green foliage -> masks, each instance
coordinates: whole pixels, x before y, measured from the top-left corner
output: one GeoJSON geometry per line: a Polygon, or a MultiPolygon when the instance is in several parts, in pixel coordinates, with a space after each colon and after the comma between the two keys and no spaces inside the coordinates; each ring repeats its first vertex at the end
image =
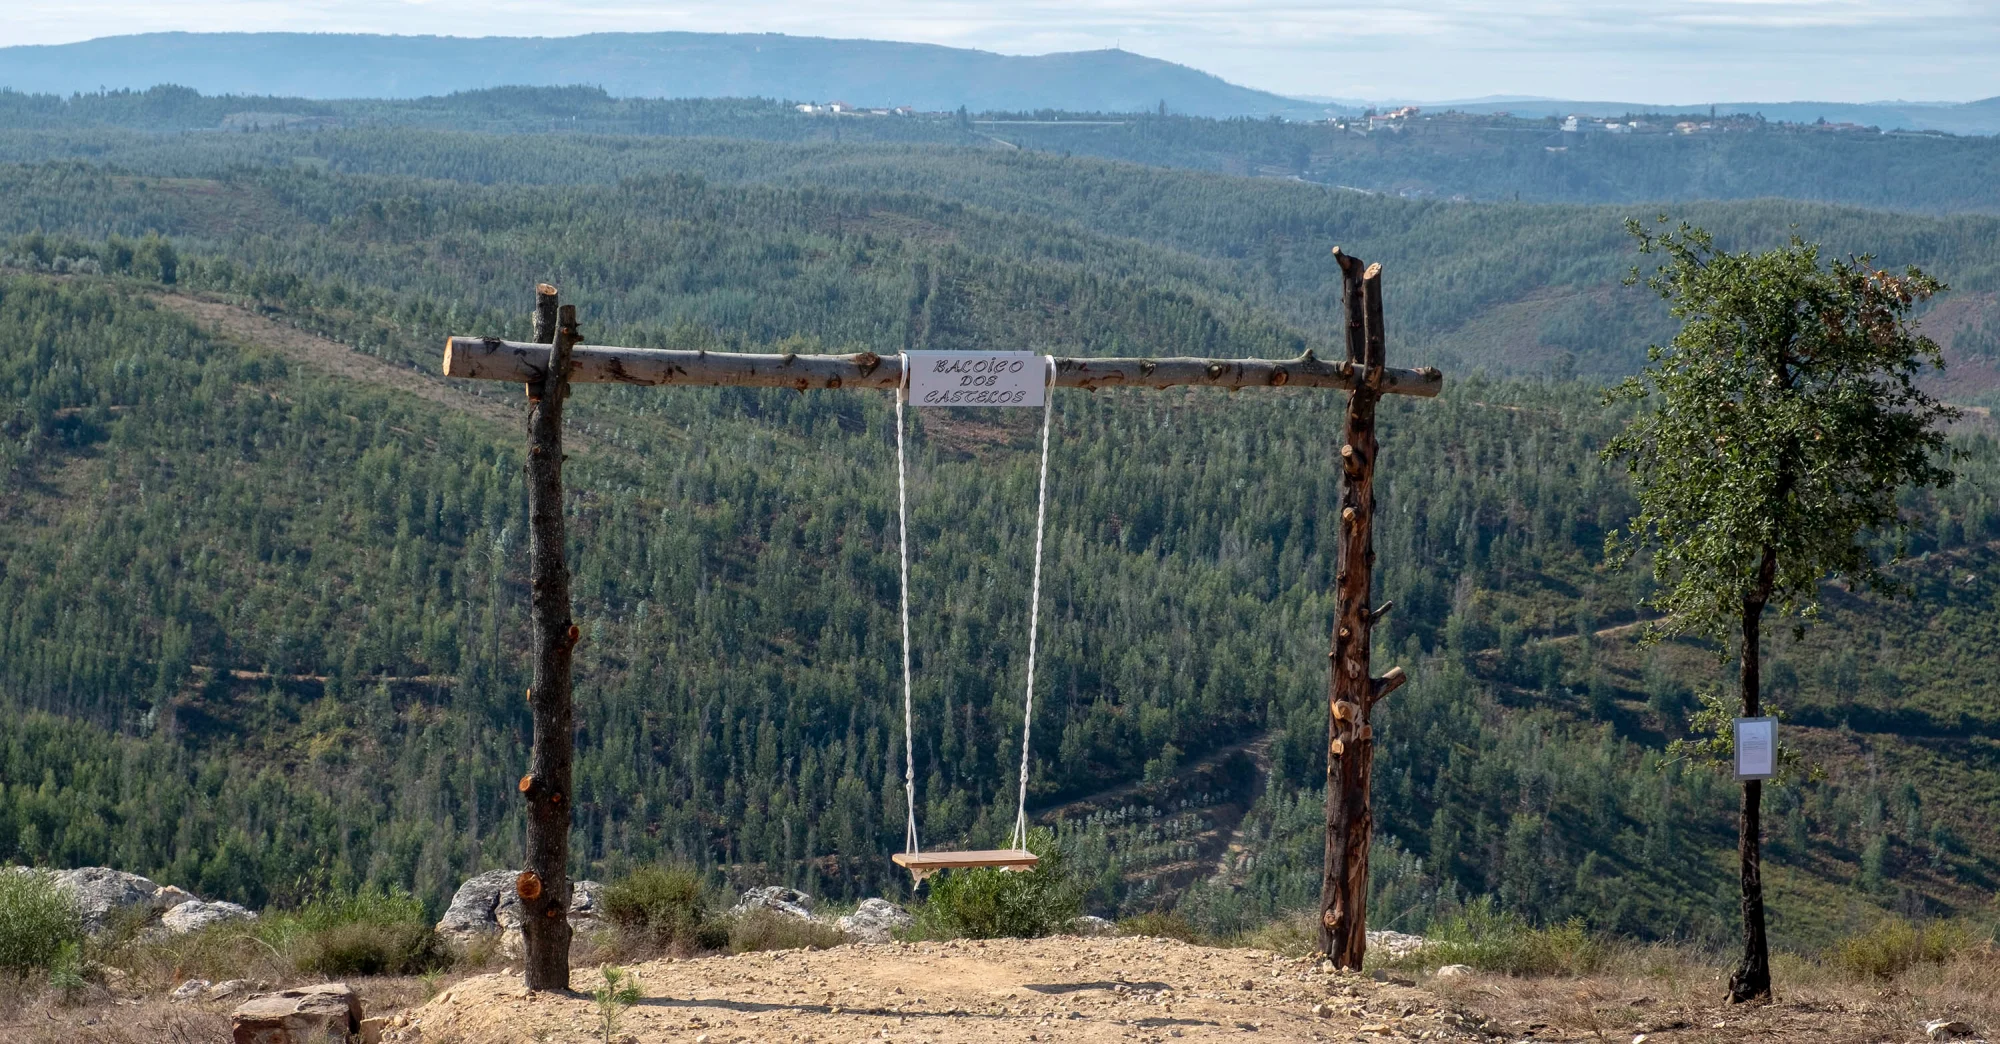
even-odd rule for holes
{"type": "Polygon", "coordinates": [[[1841,939],[1822,958],[1835,967],[1857,978],[1892,979],[1921,964],[1942,964],[1975,952],[1992,941],[1991,928],[1984,931],[1964,920],[1938,920],[1917,924],[1898,916],[1885,919],[1866,931],[1841,939]]]}
{"type": "Polygon", "coordinates": [[[72,964],[84,937],[81,918],[71,897],[55,884],[48,872],[0,866],[0,974],[22,976],[35,972],[59,972],[72,964]]]}
{"type": "MultiPolygon", "coordinates": [[[[1680,762],[1692,763],[1715,771],[1733,774],[1735,765],[1734,722],[1738,715],[1737,706],[1719,687],[1709,686],[1696,692],[1698,708],[1689,719],[1690,735],[1670,741],[1665,752],[1669,760],[1661,762],[1661,768],[1680,762]]],[[[1825,779],[1825,766],[1807,763],[1803,753],[1781,737],[1777,751],[1776,772],[1766,783],[1770,785],[1783,785],[1804,779],[1816,781],[1825,779]]],[[[1760,709],[1763,714],[1784,722],[1788,715],[1766,701],[1760,709]]]]}
{"type": "Polygon", "coordinates": [[[55,990],[67,1001],[77,1001],[89,984],[86,974],[87,965],[82,941],[69,941],[63,943],[48,967],[48,981],[51,988],[55,990]]]}
{"type": "Polygon", "coordinates": [[[710,899],[700,873],[687,867],[648,866],[641,867],[606,888],[602,899],[607,918],[625,934],[652,947],[696,952],[718,948],[729,938],[729,928],[713,923],[710,914],[710,899]]]}
{"type": "Polygon", "coordinates": [[[1404,968],[1432,968],[1461,963],[1485,971],[1516,975],[1588,975],[1599,968],[1607,956],[1604,943],[1589,932],[1579,917],[1546,927],[1534,927],[1521,916],[1498,909],[1490,897],[1481,897],[1456,913],[1433,923],[1426,931],[1427,945],[1413,954],[1389,963],[1404,968]]]}
{"type": "Polygon", "coordinates": [[[604,983],[592,991],[592,995],[596,1005],[603,1044],[612,1044],[624,1012],[641,999],[643,995],[636,976],[607,963],[599,968],[604,983]]]}
{"type": "Polygon", "coordinates": [[[1670,303],[1683,327],[1669,345],[1649,350],[1650,366],[1614,389],[1610,398],[1650,404],[1605,450],[1606,459],[1624,459],[1640,508],[1626,531],[1607,540],[1607,551],[1628,556],[1640,547],[1652,547],[1661,633],[1691,633],[1725,641],[1751,612],[1774,600],[1780,613],[1805,617],[1816,613],[1821,583],[1830,578],[1877,590],[1890,584],[1874,556],[1874,543],[1911,525],[1897,498],[1904,488],[1944,487],[1951,479],[1942,424],[1959,414],[1916,385],[1921,369],[1944,365],[1938,345],[1909,325],[1914,308],[1945,287],[1913,266],[1902,276],[1873,268],[1866,256],[1820,265],[1820,248],[1794,236],[1789,246],[1762,252],[1717,251],[1709,233],[1688,225],[1657,235],[1629,221],[1642,253],[1663,255],[1663,263],[1645,282],[1670,303]]]}
{"type": "Polygon", "coordinates": [[[915,911],[917,934],[929,938],[1034,938],[1067,931],[1082,913],[1083,889],[1051,831],[1038,829],[1029,832],[1028,849],[1041,858],[1036,868],[1023,872],[986,868],[943,872],[932,879],[929,896],[915,911]]]}
{"type": "Polygon", "coordinates": [[[809,921],[776,911],[762,908],[753,908],[730,918],[727,923],[726,945],[729,952],[738,953],[757,951],[799,949],[826,949],[846,941],[846,936],[836,926],[818,921],[809,921]]]}
{"type": "Polygon", "coordinates": [[[259,922],[255,934],[291,957],[298,971],[310,975],[414,975],[445,965],[449,960],[420,901],[407,894],[362,892],[349,896],[331,896],[314,899],[296,911],[267,913],[259,922]]]}

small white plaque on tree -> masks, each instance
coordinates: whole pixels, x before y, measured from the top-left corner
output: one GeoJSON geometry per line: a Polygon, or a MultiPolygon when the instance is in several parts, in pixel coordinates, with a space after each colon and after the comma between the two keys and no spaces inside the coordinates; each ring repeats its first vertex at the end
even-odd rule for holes
{"type": "Polygon", "coordinates": [[[1773,717],[1735,718],[1734,729],[1736,764],[1736,777],[1741,780],[1759,780],[1771,778],[1776,773],[1777,757],[1776,721],[1773,717]]]}
{"type": "Polygon", "coordinates": [[[919,406],[1043,407],[1049,371],[1048,357],[1025,351],[976,352],[972,351],[913,351],[905,353],[905,363],[909,368],[907,402],[919,406]]]}

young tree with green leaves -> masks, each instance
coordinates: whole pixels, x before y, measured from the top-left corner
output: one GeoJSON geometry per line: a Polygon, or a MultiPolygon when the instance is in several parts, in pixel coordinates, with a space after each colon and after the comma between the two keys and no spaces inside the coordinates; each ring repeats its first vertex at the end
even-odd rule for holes
{"type": "MultiPolygon", "coordinates": [[[[1609,391],[1608,401],[1634,401],[1647,406],[1605,450],[1606,458],[1625,461],[1640,510],[1608,543],[1617,557],[1650,547],[1658,590],[1649,601],[1665,615],[1650,637],[1685,634],[1716,640],[1726,658],[1736,637],[1742,716],[1760,715],[1761,618],[1773,606],[1800,625],[1816,613],[1820,585],[1831,578],[1858,588],[1893,590],[1874,549],[1908,524],[1896,501],[1904,487],[1943,487],[1953,479],[1942,423],[1957,412],[1917,387],[1920,370],[1943,365],[1939,347],[1910,324],[1914,308],[1946,287],[1914,267],[1899,275],[1875,268],[1865,256],[1822,263],[1819,248],[1794,236],[1788,245],[1759,253],[1718,251],[1709,233],[1687,224],[1655,234],[1634,221],[1627,226],[1643,254],[1661,258],[1651,275],[1631,274],[1668,301],[1681,329],[1668,345],[1649,348],[1649,366],[1609,391]]],[[[1744,950],[1729,986],[1735,1003],[1770,998],[1770,976],[1761,881],[1760,780],[1744,782],[1739,841],[1744,950]]]]}

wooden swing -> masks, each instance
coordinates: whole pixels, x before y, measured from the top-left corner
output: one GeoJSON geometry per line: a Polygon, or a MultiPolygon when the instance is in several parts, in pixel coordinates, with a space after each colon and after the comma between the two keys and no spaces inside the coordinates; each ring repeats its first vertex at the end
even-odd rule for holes
{"type": "Polygon", "coordinates": [[[929,876],[950,869],[997,868],[1006,872],[1027,872],[1037,867],[1041,858],[1027,848],[1025,807],[1029,767],[1041,571],[1047,499],[1047,470],[1055,372],[1054,357],[1039,357],[1047,372],[1042,392],[1044,415],[1039,472],[1039,486],[1031,594],[1026,689],[1017,817],[1009,849],[922,852],[919,844],[914,798],[914,760],[909,603],[909,579],[907,485],[904,443],[904,404],[909,395],[911,369],[906,359],[895,405],[899,506],[899,543],[906,756],[904,777],[907,806],[906,851],[892,855],[892,861],[912,873],[914,885],[921,885],[929,876]]]}

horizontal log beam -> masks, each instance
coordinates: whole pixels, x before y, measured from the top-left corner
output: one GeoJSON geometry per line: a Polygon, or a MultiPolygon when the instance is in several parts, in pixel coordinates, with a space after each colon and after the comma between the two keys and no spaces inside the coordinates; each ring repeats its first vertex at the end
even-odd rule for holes
{"type": "MultiPolygon", "coordinates": [[[[902,358],[873,354],[761,354],[649,349],[580,344],[571,349],[569,383],[617,383],[647,385],[785,387],[799,390],[853,388],[894,389],[902,383],[902,358]]],[[[1292,360],[1165,358],[1057,358],[1057,387],[1089,389],[1128,387],[1159,389],[1184,386],[1228,388],[1295,387],[1349,390],[1367,373],[1347,362],[1325,362],[1308,353],[1292,360]]],[[[460,336],[447,339],[442,368],[446,376],[533,384],[544,379],[551,348],[546,344],[460,336]]],[[[1442,390],[1443,376],[1436,368],[1382,370],[1377,388],[1380,393],[1433,397],[1442,390]]]]}

